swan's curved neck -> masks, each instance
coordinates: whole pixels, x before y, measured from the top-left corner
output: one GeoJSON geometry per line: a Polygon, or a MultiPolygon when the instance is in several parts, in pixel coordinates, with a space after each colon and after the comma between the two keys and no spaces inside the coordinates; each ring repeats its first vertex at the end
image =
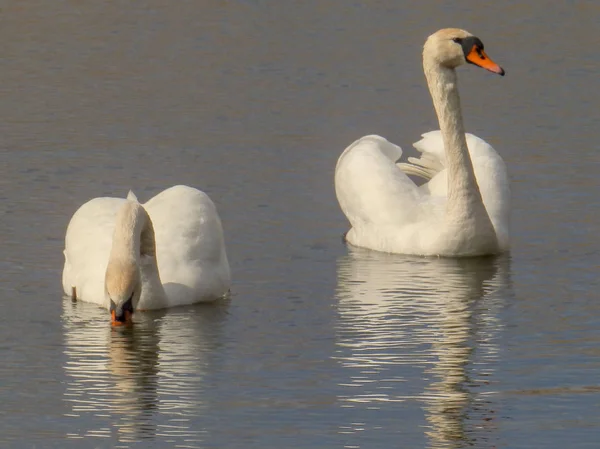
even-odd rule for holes
{"type": "Polygon", "coordinates": [[[146,223],[143,216],[138,209],[127,204],[118,212],[114,230],[110,255],[110,259],[124,258],[138,262],[140,258],[141,235],[146,223]]]}
{"type": "Polygon", "coordinates": [[[456,71],[451,68],[444,67],[435,62],[424,58],[424,69],[433,102],[439,122],[446,154],[446,163],[448,171],[448,196],[447,211],[448,215],[470,212],[464,208],[470,208],[476,203],[482,204],[481,195],[477,184],[467,146],[459,96],[456,71]]]}
{"type": "Polygon", "coordinates": [[[162,303],[166,301],[166,295],[160,279],[156,255],[155,236],[152,222],[147,212],[139,203],[128,201],[118,213],[114,231],[111,250],[108,263],[118,263],[122,261],[133,263],[139,269],[142,286],[142,298],[146,308],[150,308],[149,303],[162,303]]]}

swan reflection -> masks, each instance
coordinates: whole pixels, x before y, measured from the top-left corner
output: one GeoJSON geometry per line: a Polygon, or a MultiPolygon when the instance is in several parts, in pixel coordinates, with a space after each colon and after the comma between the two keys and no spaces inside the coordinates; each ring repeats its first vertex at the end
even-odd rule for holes
{"type": "Polygon", "coordinates": [[[203,396],[203,381],[211,368],[211,353],[219,342],[221,325],[225,316],[227,301],[217,305],[205,305],[148,313],[137,313],[133,327],[111,327],[106,317],[106,311],[90,304],[65,300],[63,304],[63,323],[65,343],[65,369],[67,377],[65,399],[70,405],[70,416],[78,422],[72,427],[79,432],[68,434],[68,438],[84,438],[92,436],[115,439],[124,444],[147,439],[164,438],[171,442],[185,440],[186,447],[200,447],[203,431],[194,423],[206,410],[203,396]]]}
{"type": "MultiPolygon", "coordinates": [[[[338,295],[337,358],[346,373],[339,400],[343,408],[390,409],[396,403],[405,403],[394,408],[395,412],[403,411],[412,402],[420,403],[427,421],[425,432],[431,448],[462,447],[463,443],[488,438],[493,425],[493,409],[490,384],[498,358],[498,335],[502,328],[498,313],[510,292],[508,258],[442,259],[405,257],[351,248],[348,255],[338,261],[338,295]]],[[[340,433],[356,434],[353,423],[340,429],[340,433]]],[[[359,423],[361,431],[368,427],[368,423],[359,423]]]]}

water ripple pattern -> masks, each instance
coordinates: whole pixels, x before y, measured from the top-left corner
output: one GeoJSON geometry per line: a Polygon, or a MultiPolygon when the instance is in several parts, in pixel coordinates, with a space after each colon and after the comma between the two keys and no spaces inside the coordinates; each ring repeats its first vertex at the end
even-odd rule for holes
{"type": "MultiPolygon", "coordinates": [[[[451,448],[461,444],[493,438],[494,420],[494,372],[501,356],[497,339],[503,328],[498,313],[509,296],[508,257],[461,260],[418,258],[390,255],[352,249],[348,255],[341,258],[338,264],[339,319],[336,331],[337,349],[335,357],[346,373],[339,399],[340,408],[398,411],[398,419],[402,419],[403,403],[420,403],[427,423],[425,430],[430,448],[451,448]]],[[[340,428],[340,432],[351,436],[365,431],[378,432],[375,423],[364,422],[350,423],[340,428]]],[[[355,441],[350,447],[363,447],[355,441]]]]}
{"type": "Polygon", "coordinates": [[[64,367],[67,381],[64,399],[69,405],[68,417],[76,422],[67,438],[108,438],[120,447],[130,447],[131,444],[154,440],[176,447],[200,448],[205,436],[201,421],[207,409],[203,383],[204,376],[211,368],[211,351],[218,338],[219,318],[223,312],[223,305],[185,308],[171,312],[138,313],[133,327],[114,328],[110,326],[106,311],[85,303],[76,303],[66,300],[63,306],[63,319],[66,361],[64,367]]]}

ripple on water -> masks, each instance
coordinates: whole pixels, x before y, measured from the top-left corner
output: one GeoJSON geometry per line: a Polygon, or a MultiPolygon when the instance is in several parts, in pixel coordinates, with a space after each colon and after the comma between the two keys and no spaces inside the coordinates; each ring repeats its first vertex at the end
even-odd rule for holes
{"type": "MultiPolygon", "coordinates": [[[[353,249],[348,255],[341,258],[338,264],[338,314],[336,359],[347,373],[339,399],[342,408],[385,409],[395,403],[419,402],[427,420],[425,432],[432,448],[455,447],[457,441],[472,441],[491,438],[485,424],[493,415],[493,377],[499,354],[497,340],[502,325],[497,316],[510,288],[507,258],[459,260],[403,257],[353,249]]],[[[377,427],[373,424],[360,422],[340,427],[340,433],[351,434],[377,427]]]]}
{"type": "Polygon", "coordinates": [[[64,399],[71,407],[66,416],[76,421],[77,432],[67,433],[67,438],[109,438],[126,448],[128,444],[155,438],[182,447],[200,447],[206,433],[198,422],[206,412],[203,380],[210,367],[210,353],[225,305],[182,308],[170,312],[138,313],[134,327],[111,328],[105,310],[89,304],[64,301],[63,320],[66,361],[64,367],[67,379],[64,399]]]}

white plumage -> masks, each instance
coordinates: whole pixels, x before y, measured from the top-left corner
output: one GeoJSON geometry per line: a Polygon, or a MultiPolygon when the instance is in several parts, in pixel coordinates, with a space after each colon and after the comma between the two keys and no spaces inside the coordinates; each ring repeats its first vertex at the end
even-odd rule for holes
{"type": "Polygon", "coordinates": [[[66,294],[71,295],[74,287],[78,299],[108,308],[111,299],[118,303],[119,298],[110,298],[106,288],[108,283],[124,290],[112,295],[128,297],[136,292],[136,309],[155,309],[214,300],[227,293],[231,282],[229,265],[227,259],[221,222],[214,204],[205,193],[187,186],[174,186],[158,194],[141,206],[131,191],[126,199],[105,197],[92,199],[80,207],[73,216],[67,229],[64,254],[63,287],[66,294]],[[113,274],[107,274],[109,260],[117,259],[123,264],[133,264],[138,271],[139,279],[115,279],[110,277],[127,276],[127,270],[113,270],[113,274]],[[153,251],[152,236],[156,243],[153,251]]]}
{"type": "MultiPolygon", "coordinates": [[[[468,38],[477,39],[465,31],[445,28],[430,36],[425,45],[423,56],[424,69],[442,131],[427,132],[414,146],[421,154],[419,158],[409,158],[408,162],[398,163],[402,153],[401,148],[376,135],[365,136],[351,144],[338,159],[335,175],[336,194],[342,210],[350,222],[351,228],[346,235],[347,241],[353,245],[385,252],[421,255],[450,256],[471,256],[501,253],[509,248],[509,227],[510,194],[508,177],[503,160],[489,144],[472,134],[465,134],[461,115],[455,68],[467,61],[460,43],[468,38]],[[408,175],[423,177],[427,181],[419,187],[408,175]]],[[[501,68],[489,60],[481,48],[479,53],[474,50],[470,53],[483,54],[481,65],[499,74],[504,74],[501,68]]]]}

